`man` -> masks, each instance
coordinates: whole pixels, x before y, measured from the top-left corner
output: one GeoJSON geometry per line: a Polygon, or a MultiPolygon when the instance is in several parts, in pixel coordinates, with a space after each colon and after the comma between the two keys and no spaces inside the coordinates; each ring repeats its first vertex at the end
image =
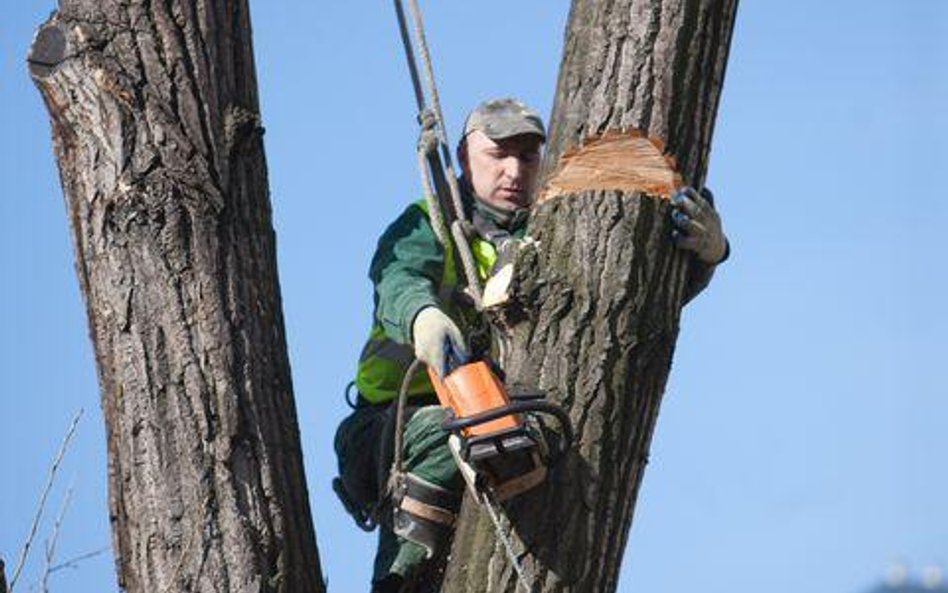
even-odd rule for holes
{"type": "MultiPolygon", "coordinates": [[[[460,263],[452,247],[443,248],[436,238],[423,201],[409,206],[381,237],[369,273],[375,287],[375,324],[361,357],[355,383],[359,393],[354,412],[341,423],[335,441],[341,475],[333,484],[348,509],[364,527],[377,520],[381,523],[378,550],[374,565],[373,592],[399,591],[424,569],[429,560],[444,553],[463,492],[463,481],[447,447],[447,433],[440,427],[446,413],[439,407],[426,373],[416,373],[409,386],[402,461],[407,475],[407,495],[384,499],[393,445],[391,401],[396,398],[408,366],[415,357],[442,377],[449,370],[445,352],[454,352],[458,358],[487,352],[491,344],[486,326],[458,291],[460,263]]],[[[511,238],[522,237],[537,181],[545,130],[539,114],[516,99],[503,98],[483,102],[469,114],[457,152],[463,175],[460,181],[466,213],[478,235],[471,245],[483,281],[498,257],[511,238]]],[[[717,215],[710,203],[710,194],[687,188],[673,198],[674,241],[693,253],[698,261],[688,290],[691,297],[706,285],[713,267],[727,257],[728,247],[717,215]]]]}

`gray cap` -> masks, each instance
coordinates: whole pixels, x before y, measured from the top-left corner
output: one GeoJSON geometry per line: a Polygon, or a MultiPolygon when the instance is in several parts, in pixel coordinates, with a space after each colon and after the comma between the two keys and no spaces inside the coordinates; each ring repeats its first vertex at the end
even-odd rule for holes
{"type": "Polygon", "coordinates": [[[545,140],[546,136],[543,123],[538,113],[519,100],[512,98],[498,98],[485,101],[472,110],[465,121],[463,137],[478,129],[492,140],[499,140],[522,134],[533,134],[538,135],[545,140]]]}

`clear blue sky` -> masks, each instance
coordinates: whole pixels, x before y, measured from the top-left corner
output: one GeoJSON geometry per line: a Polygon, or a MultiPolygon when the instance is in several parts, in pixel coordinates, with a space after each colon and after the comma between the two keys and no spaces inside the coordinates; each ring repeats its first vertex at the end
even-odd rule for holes
{"type": "MultiPolygon", "coordinates": [[[[878,580],[892,561],[914,566],[948,563],[948,405],[945,234],[948,227],[948,192],[941,176],[948,166],[948,5],[942,0],[745,2],[739,12],[713,146],[710,177],[734,252],[709,289],[687,310],[622,572],[620,591],[690,592],[859,593],[878,580]]],[[[288,336],[312,502],[324,568],[334,592],[365,591],[375,541],[351,525],[329,487],[336,468],[330,444],[336,424],[347,412],[341,396],[370,321],[370,286],[365,273],[378,233],[420,189],[414,159],[414,105],[389,2],[253,2],[252,15],[288,336]]],[[[49,464],[73,412],[87,410],[59,476],[48,513],[54,514],[67,485],[74,484],[73,502],[61,531],[60,560],[109,545],[103,428],[94,365],[45,110],[26,73],[24,59],[33,31],[53,7],[49,1],[17,0],[0,8],[0,254],[0,476],[0,551],[10,567],[23,540],[49,464]]],[[[451,138],[469,107],[488,96],[514,93],[549,115],[568,2],[481,0],[474,2],[423,2],[451,138]]],[[[115,591],[112,563],[107,554],[52,576],[53,591],[115,591]]],[[[22,584],[35,583],[41,564],[36,553],[22,584]]],[[[38,544],[50,532],[46,517],[38,544]]]]}

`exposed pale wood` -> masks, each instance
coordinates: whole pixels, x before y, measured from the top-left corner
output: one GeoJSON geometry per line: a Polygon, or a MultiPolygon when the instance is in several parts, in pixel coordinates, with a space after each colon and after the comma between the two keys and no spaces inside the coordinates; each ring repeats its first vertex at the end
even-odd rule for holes
{"type": "Polygon", "coordinates": [[[676,170],[673,158],[663,153],[663,146],[659,139],[646,137],[640,132],[634,130],[621,132],[609,132],[605,135],[588,139],[580,145],[569,150],[562,157],[557,167],[551,174],[538,198],[538,203],[557,196],[598,190],[603,191],[613,190],[626,193],[643,192],[656,197],[669,198],[682,184],[681,176],[676,170]]]}

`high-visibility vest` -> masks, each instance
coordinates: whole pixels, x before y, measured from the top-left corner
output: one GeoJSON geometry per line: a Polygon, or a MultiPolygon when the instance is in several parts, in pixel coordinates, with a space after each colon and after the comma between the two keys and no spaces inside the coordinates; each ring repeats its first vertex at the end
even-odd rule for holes
{"type": "MultiPolygon", "coordinates": [[[[413,345],[399,343],[386,336],[380,322],[376,319],[360,356],[355,382],[358,391],[364,399],[372,403],[388,402],[397,397],[406,371],[414,359],[413,345]]],[[[475,312],[462,310],[452,297],[459,285],[453,246],[449,241],[444,250],[444,264],[438,293],[442,310],[452,318],[464,333],[467,329],[465,321],[475,312]]],[[[497,258],[497,251],[492,243],[478,237],[472,240],[471,247],[481,281],[486,280],[497,258]]],[[[433,394],[434,390],[426,372],[416,372],[410,384],[407,396],[433,394]]],[[[428,215],[428,208],[425,200],[420,200],[413,205],[428,215]]]]}

